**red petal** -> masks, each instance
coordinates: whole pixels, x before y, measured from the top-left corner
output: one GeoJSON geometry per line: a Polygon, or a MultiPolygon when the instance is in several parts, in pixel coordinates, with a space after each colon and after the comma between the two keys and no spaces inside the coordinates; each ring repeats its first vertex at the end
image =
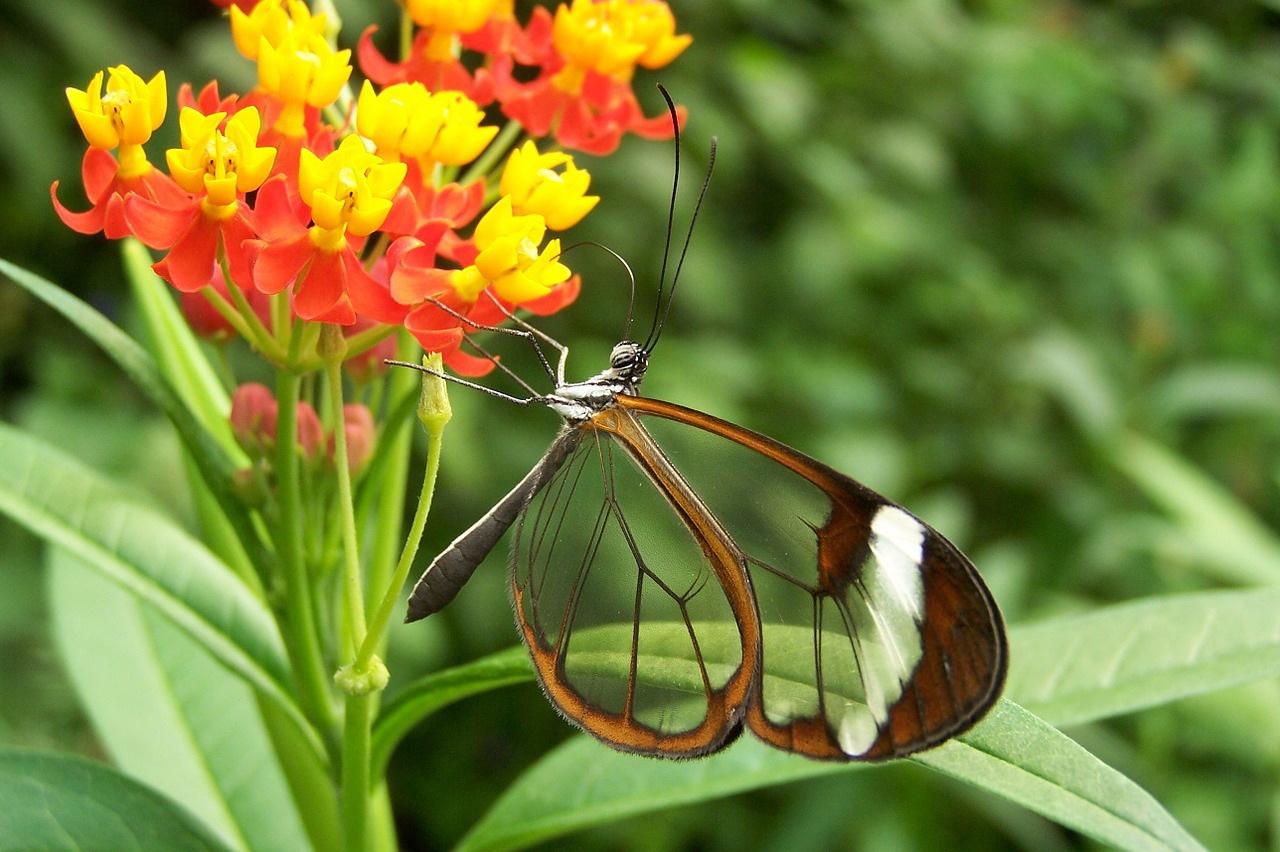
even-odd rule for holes
{"type": "Polygon", "coordinates": [[[186,207],[177,209],[164,206],[139,195],[132,195],[125,201],[124,212],[131,232],[150,248],[160,250],[167,249],[174,245],[196,218],[203,218],[199,212],[199,201],[189,200],[186,207]]]}
{"type": "Polygon", "coordinates": [[[363,268],[354,251],[348,250],[341,255],[345,271],[345,288],[354,309],[358,315],[380,322],[395,325],[402,324],[408,307],[393,299],[386,286],[372,278],[363,268]]]}
{"type": "Polygon", "coordinates": [[[255,248],[244,244],[255,242],[256,233],[244,207],[241,204],[235,215],[221,224],[222,249],[226,256],[231,279],[244,291],[252,290],[253,285],[253,276],[251,254],[256,254],[255,248]]]}
{"type": "Polygon", "coordinates": [[[451,351],[442,353],[443,363],[460,375],[471,377],[478,377],[486,375],[494,369],[496,363],[491,359],[471,355],[458,348],[451,351]]]}
{"type": "Polygon", "coordinates": [[[112,190],[116,181],[118,166],[116,159],[108,152],[91,147],[86,152],[82,161],[82,180],[84,184],[87,198],[96,203],[101,200],[104,194],[112,190]]]}
{"type": "MultiPolygon", "coordinates": [[[[294,313],[303,320],[315,320],[336,306],[344,294],[345,270],[339,254],[313,250],[310,264],[296,286],[294,293],[294,313]]],[[[259,267],[270,251],[269,247],[259,262],[259,267]]],[[[355,321],[353,312],[346,324],[355,321]]]]}
{"type": "Polygon", "coordinates": [[[367,78],[381,86],[404,81],[405,74],[403,64],[389,62],[373,43],[372,36],[379,28],[375,25],[371,25],[361,34],[357,47],[357,56],[359,65],[367,78]]]}
{"type": "Polygon", "coordinates": [[[164,260],[170,283],[182,292],[195,292],[208,285],[217,273],[216,260],[219,232],[217,224],[198,214],[188,228],[176,241],[164,260]]]}
{"type": "Polygon", "coordinates": [[[51,185],[50,191],[53,206],[57,215],[66,226],[82,234],[94,234],[102,231],[105,215],[105,205],[92,207],[88,210],[80,213],[69,210],[62,205],[57,196],[57,189],[60,183],[56,181],[51,185]]]}
{"type": "Polygon", "coordinates": [[[259,253],[252,270],[254,287],[261,292],[269,295],[278,293],[289,287],[309,260],[315,255],[316,251],[307,233],[305,232],[295,238],[267,244],[259,253]]]}

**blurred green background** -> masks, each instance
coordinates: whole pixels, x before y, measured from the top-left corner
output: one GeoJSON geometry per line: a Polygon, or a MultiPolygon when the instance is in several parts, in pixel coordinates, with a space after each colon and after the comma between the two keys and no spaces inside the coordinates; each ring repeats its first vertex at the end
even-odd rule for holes
{"type": "MultiPolygon", "coordinates": [[[[650,115],[661,109],[655,81],[689,107],[676,233],[683,234],[714,134],[719,144],[717,168],[645,392],[736,420],[820,457],[922,514],[971,554],[1013,623],[1144,596],[1257,581],[1233,556],[1233,542],[1197,540],[1195,516],[1171,511],[1178,483],[1134,477],[1126,441],[1136,434],[1219,485],[1272,530],[1280,523],[1280,249],[1280,3],[1258,0],[1083,2],[1016,0],[672,1],[680,25],[696,42],[671,68],[640,75],[636,88],[650,115]]],[[[0,177],[8,203],[0,211],[0,255],[56,280],[130,327],[116,246],[63,229],[49,206],[48,184],[61,179],[64,204],[85,207],[77,185],[82,144],[61,91],[120,61],[147,77],[164,67],[171,86],[219,77],[225,90],[251,86],[253,69],[236,55],[217,9],[203,2],[2,2],[0,18],[0,177]]],[[[893,765],[669,812],[578,835],[572,845],[592,849],[1080,848],[1078,837],[915,767],[893,765]]],[[[1269,681],[1069,732],[1149,790],[1212,849],[1280,849],[1280,687],[1269,681]]],[[[168,428],[103,358],[57,317],[0,283],[0,408],[5,416],[171,505],[182,500],[168,428]]],[[[470,700],[437,715],[404,743],[393,766],[393,790],[406,849],[440,849],[459,837],[521,769],[571,732],[532,685],[470,700]]],[[[39,543],[0,521],[0,740],[99,753],[43,630],[47,614],[39,543]]],[[[434,554],[528,470],[558,428],[554,417],[456,390],[437,508],[422,552],[434,554]]],[[[603,202],[570,236],[600,241],[626,257],[637,272],[640,317],[653,306],[672,172],[671,146],[632,138],[609,159],[580,158],[603,202]]],[[[495,559],[443,615],[393,632],[392,677],[399,682],[515,643],[501,559],[495,559]]],[[[573,348],[572,376],[595,373],[623,327],[627,280],[607,256],[586,249],[570,259],[587,278],[581,302],[543,326],[573,348]]],[[[369,22],[395,20],[390,2],[338,1],[348,42],[369,22]]],[[[175,132],[173,117],[149,151],[155,160],[175,132]]]]}

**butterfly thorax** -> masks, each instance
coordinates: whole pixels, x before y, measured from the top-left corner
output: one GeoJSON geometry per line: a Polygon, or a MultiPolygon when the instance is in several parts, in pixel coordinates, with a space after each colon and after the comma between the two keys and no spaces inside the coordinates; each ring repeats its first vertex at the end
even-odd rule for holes
{"type": "Polygon", "coordinates": [[[561,385],[546,399],[546,403],[570,423],[576,423],[584,421],[614,404],[618,394],[635,395],[648,367],[648,354],[640,344],[630,341],[617,343],[611,352],[609,368],[584,381],[561,385]]]}

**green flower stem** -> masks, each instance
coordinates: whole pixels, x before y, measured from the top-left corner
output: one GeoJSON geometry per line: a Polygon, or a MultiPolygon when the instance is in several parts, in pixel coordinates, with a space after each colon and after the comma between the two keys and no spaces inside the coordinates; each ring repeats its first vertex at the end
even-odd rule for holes
{"type": "Polygon", "coordinates": [[[279,528],[277,546],[285,577],[285,636],[300,691],[301,705],[324,732],[334,731],[336,721],[329,697],[329,679],[321,651],[311,599],[310,580],[304,559],[302,521],[304,510],[301,490],[297,437],[297,409],[301,379],[299,375],[283,369],[277,372],[277,401],[278,405],[276,461],[279,509],[279,528]]]}
{"type": "Polygon", "coordinates": [[[231,326],[237,334],[257,344],[257,340],[244,318],[230,301],[211,285],[206,285],[200,292],[202,296],[208,300],[210,304],[231,326]]]}
{"type": "Polygon", "coordinates": [[[375,693],[346,695],[342,764],[341,808],[344,849],[348,852],[361,852],[369,847],[370,764],[372,709],[375,693]]]}
{"type": "MultiPolygon", "coordinates": [[[[423,385],[422,400],[419,407],[419,417],[428,434],[428,452],[422,488],[413,520],[393,577],[375,613],[368,633],[356,657],[354,668],[358,671],[365,669],[371,662],[387,629],[391,615],[413,563],[430,510],[437,478],[444,428],[452,416],[444,380],[423,372],[423,385]]],[[[432,354],[427,361],[428,365],[437,370],[442,368],[439,354],[432,354]]]]}
{"type": "MultiPolygon", "coordinates": [[[[389,421],[379,436],[377,448],[367,473],[376,484],[373,493],[364,495],[365,506],[358,516],[372,514],[374,523],[372,534],[367,544],[369,554],[367,594],[370,608],[391,585],[398,551],[402,546],[402,521],[406,496],[412,433],[404,421],[408,413],[406,404],[418,396],[418,382],[410,370],[396,370],[383,382],[375,384],[375,389],[385,391],[392,403],[388,408],[389,421]]],[[[402,335],[396,356],[402,360],[413,357],[406,335],[402,335]]],[[[380,653],[385,639],[384,633],[374,653],[380,653]]],[[[372,400],[371,408],[380,409],[372,400]]]]}
{"type": "Polygon", "coordinates": [[[517,121],[507,121],[499,132],[481,155],[467,170],[458,183],[465,186],[476,179],[489,173],[496,165],[499,160],[506,155],[519,135],[525,129],[517,121]]]}
{"type": "Polygon", "coordinates": [[[325,324],[321,333],[320,349],[324,362],[330,408],[330,419],[335,448],[334,464],[338,488],[337,508],[340,514],[343,558],[343,578],[342,583],[346,632],[352,645],[352,651],[365,640],[367,630],[351,480],[347,442],[344,425],[343,394],[341,365],[346,348],[341,329],[334,324],[325,324]]]}
{"type": "MultiPolygon", "coordinates": [[[[226,317],[249,343],[258,348],[268,359],[277,360],[283,357],[285,351],[276,341],[269,330],[264,324],[240,288],[231,278],[224,264],[224,275],[228,291],[242,324],[249,330],[244,330],[235,324],[231,317],[226,317]]],[[[222,295],[210,287],[206,287],[204,292],[214,301],[215,308],[222,312],[219,302],[224,301],[222,295]]]]}
{"type": "Polygon", "coordinates": [[[393,326],[380,324],[355,334],[347,339],[347,359],[361,354],[384,340],[396,330],[393,326]]]}

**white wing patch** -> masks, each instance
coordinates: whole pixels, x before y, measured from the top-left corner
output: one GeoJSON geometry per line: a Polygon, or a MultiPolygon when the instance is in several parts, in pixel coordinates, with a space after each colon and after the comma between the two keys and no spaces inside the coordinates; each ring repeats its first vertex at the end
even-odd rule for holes
{"type": "Polygon", "coordinates": [[[870,748],[920,661],[923,651],[919,626],[924,614],[922,563],[926,532],[923,524],[902,509],[887,505],[880,508],[872,519],[869,546],[871,556],[860,569],[858,588],[859,602],[850,601],[856,627],[856,655],[865,701],[865,711],[851,705],[834,719],[841,747],[849,755],[860,755],[870,748]]]}

